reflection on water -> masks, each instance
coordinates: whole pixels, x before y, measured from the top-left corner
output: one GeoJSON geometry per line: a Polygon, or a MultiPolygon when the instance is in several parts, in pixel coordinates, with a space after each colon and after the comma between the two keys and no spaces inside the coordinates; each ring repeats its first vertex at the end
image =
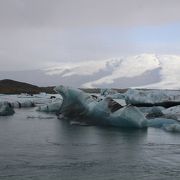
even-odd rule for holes
{"type": "Polygon", "coordinates": [[[100,180],[121,179],[171,179],[180,179],[180,171],[179,167],[180,161],[180,147],[179,134],[173,134],[162,131],[164,130],[150,128],[147,130],[126,130],[115,128],[88,126],[72,126],[65,121],[59,121],[56,117],[48,119],[28,118],[26,116],[50,116],[33,111],[35,109],[29,109],[25,110],[18,110],[14,116],[8,117],[0,117],[0,179],[50,179],[73,180],[96,179],[100,180]]]}

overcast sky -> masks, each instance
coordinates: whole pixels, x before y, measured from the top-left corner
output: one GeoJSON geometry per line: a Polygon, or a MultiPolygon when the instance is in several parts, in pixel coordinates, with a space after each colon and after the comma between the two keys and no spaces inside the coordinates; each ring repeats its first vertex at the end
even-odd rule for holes
{"type": "Polygon", "coordinates": [[[53,65],[60,62],[65,62],[94,60],[98,60],[115,57],[144,53],[173,54],[180,54],[180,0],[0,0],[0,70],[21,70],[42,68],[53,65]]]}

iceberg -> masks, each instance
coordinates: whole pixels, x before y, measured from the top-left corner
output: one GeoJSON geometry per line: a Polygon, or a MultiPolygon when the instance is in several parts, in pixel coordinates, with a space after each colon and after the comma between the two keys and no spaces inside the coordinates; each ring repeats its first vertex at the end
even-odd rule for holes
{"type": "Polygon", "coordinates": [[[16,101],[9,103],[13,106],[11,107],[18,108],[24,108],[35,107],[35,103],[33,101],[29,100],[24,100],[26,101],[16,101]]]}
{"type": "Polygon", "coordinates": [[[171,107],[163,110],[162,112],[165,116],[169,116],[172,117],[172,116],[179,121],[180,121],[180,105],[172,107],[171,107]]]}
{"type": "Polygon", "coordinates": [[[40,105],[37,109],[37,111],[51,113],[49,112],[54,113],[58,113],[60,108],[61,108],[62,102],[62,100],[60,100],[57,102],[49,103],[45,105],[41,106],[40,105]]]}
{"type": "Polygon", "coordinates": [[[173,119],[159,118],[154,118],[156,119],[152,119],[148,120],[148,126],[151,127],[157,128],[161,128],[166,131],[169,132],[175,132],[179,133],[180,131],[180,123],[177,121],[173,119]]]}
{"type": "Polygon", "coordinates": [[[138,107],[139,110],[145,114],[149,114],[160,111],[162,113],[163,110],[165,110],[165,108],[160,106],[153,106],[151,107],[138,107]]]}
{"type": "Polygon", "coordinates": [[[127,106],[123,107],[118,103],[111,98],[112,97],[107,97],[101,100],[97,99],[94,97],[78,89],[74,89],[69,87],[66,87],[61,85],[61,86],[56,87],[55,90],[57,92],[63,97],[63,101],[61,107],[59,111],[64,116],[67,118],[72,119],[72,118],[77,120],[75,121],[85,122],[89,124],[112,126],[131,128],[146,128],[147,126],[147,120],[144,116],[139,109],[133,106],[127,106]]]}
{"type": "Polygon", "coordinates": [[[162,117],[164,114],[162,112],[163,107],[155,106],[151,107],[140,107],[138,108],[142,111],[144,111],[144,113],[146,117],[146,118],[150,119],[158,117],[162,117]]]}
{"type": "Polygon", "coordinates": [[[143,90],[129,89],[125,94],[124,92],[125,99],[128,105],[129,104],[130,104],[138,106],[152,106],[156,105],[157,106],[169,107],[177,105],[180,105],[180,92],[178,91],[160,90],[143,90]]]}
{"type": "Polygon", "coordinates": [[[14,114],[14,110],[10,103],[5,101],[6,102],[0,102],[0,116],[4,116],[13,115],[14,114]]]}
{"type": "Polygon", "coordinates": [[[115,94],[119,93],[115,90],[113,89],[101,89],[100,92],[101,96],[106,96],[115,94]]]}
{"type": "Polygon", "coordinates": [[[171,132],[175,132],[179,133],[180,131],[180,124],[171,124],[169,125],[163,126],[163,129],[166,131],[171,132]]]}
{"type": "Polygon", "coordinates": [[[174,124],[178,124],[178,121],[177,121],[173,119],[159,118],[155,118],[153,119],[149,119],[148,122],[148,127],[151,127],[160,128],[164,127],[168,125],[174,124]]]}

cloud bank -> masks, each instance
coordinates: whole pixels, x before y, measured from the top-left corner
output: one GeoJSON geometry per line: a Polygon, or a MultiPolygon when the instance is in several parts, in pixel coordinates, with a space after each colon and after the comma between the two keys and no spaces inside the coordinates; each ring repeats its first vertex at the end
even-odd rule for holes
{"type": "Polygon", "coordinates": [[[109,58],[142,53],[162,53],[179,54],[180,50],[180,9],[180,0],[125,0],[60,0],[0,0],[0,70],[23,70],[44,68],[60,62],[84,62],[92,60],[96,61],[109,58]]]}

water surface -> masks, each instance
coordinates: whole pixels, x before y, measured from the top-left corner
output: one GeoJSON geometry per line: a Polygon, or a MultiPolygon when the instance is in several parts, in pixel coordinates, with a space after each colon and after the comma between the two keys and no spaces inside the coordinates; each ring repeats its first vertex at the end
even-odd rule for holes
{"type": "Polygon", "coordinates": [[[90,126],[73,126],[66,122],[57,119],[54,115],[35,112],[34,108],[17,110],[13,116],[5,117],[0,117],[0,179],[7,180],[24,179],[45,180],[49,179],[68,180],[90,180],[94,179],[101,180],[114,180],[121,179],[125,180],[136,179],[146,180],[157,179],[159,180],[180,179],[180,135],[166,132],[160,129],[149,128],[148,130],[124,130],[116,128],[110,128],[90,126]]]}

